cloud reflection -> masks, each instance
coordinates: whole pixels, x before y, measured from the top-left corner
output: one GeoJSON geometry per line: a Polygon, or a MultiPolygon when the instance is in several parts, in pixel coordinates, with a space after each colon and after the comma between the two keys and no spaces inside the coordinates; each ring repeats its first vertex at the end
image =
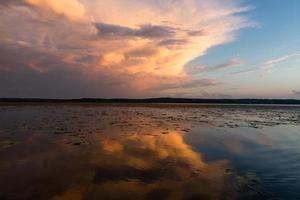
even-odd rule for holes
{"type": "MultiPolygon", "coordinates": [[[[35,197],[41,199],[51,199],[55,200],[64,199],[120,199],[151,199],[155,198],[162,199],[187,199],[191,197],[203,197],[207,199],[220,199],[223,190],[229,190],[225,184],[226,178],[225,170],[228,165],[226,161],[217,161],[213,163],[207,163],[201,158],[201,154],[195,152],[184,142],[182,134],[172,130],[167,134],[162,134],[163,129],[152,130],[145,130],[148,134],[137,135],[126,132],[113,137],[109,137],[99,134],[91,136],[88,146],[75,146],[62,143],[54,143],[42,134],[34,134],[24,142],[22,149],[27,148],[27,152],[22,153],[23,160],[22,167],[26,169],[26,173],[18,173],[16,179],[11,178],[15,172],[14,168],[6,169],[6,175],[1,177],[10,176],[9,185],[1,185],[3,191],[10,192],[15,198],[24,197],[35,197]],[[30,185],[35,188],[35,192],[30,190],[22,184],[30,185]],[[14,181],[19,181],[19,186],[15,185],[14,181]],[[26,188],[27,192],[23,191],[20,187],[26,188]],[[35,181],[38,176],[41,181],[35,181]],[[13,193],[14,189],[19,193],[13,193]],[[49,141],[45,143],[40,141],[49,141]]],[[[13,161],[9,164],[18,166],[13,161]]],[[[233,197],[237,194],[232,193],[233,197]]]]}

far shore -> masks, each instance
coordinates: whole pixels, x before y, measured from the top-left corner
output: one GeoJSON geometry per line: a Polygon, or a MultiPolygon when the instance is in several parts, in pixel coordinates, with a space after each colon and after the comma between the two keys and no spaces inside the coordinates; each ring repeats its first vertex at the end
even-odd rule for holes
{"type": "Polygon", "coordinates": [[[172,105],[172,106],[180,104],[193,106],[204,105],[256,105],[254,106],[261,105],[300,105],[300,100],[294,99],[206,99],[184,98],[158,98],[136,99],[116,98],[112,99],[94,98],[69,99],[51,99],[29,98],[0,98],[0,105],[17,105],[24,104],[28,105],[51,104],[73,104],[88,105],[92,104],[97,105],[151,105],[155,104],[158,105],[172,105]]]}

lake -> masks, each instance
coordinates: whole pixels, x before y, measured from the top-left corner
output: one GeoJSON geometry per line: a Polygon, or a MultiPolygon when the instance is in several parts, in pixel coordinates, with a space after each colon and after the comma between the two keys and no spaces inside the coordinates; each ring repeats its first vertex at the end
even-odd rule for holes
{"type": "Polygon", "coordinates": [[[0,200],[20,199],[57,200],[61,199],[80,200],[91,200],[95,199],[112,200],[118,199],[127,200],[188,200],[211,199],[300,199],[300,106],[250,105],[207,105],[185,104],[54,104],[22,104],[0,105],[0,200]]]}

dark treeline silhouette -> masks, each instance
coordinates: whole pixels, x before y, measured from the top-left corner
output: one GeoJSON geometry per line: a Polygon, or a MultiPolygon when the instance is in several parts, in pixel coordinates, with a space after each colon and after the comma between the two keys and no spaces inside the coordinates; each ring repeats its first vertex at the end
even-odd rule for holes
{"type": "Polygon", "coordinates": [[[300,100],[292,99],[207,99],[185,98],[158,98],[136,99],[116,98],[112,99],[92,98],[70,99],[50,99],[28,98],[0,98],[0,103],[184,103],[207,104],[289,104],[300,105],[300,100]]]}

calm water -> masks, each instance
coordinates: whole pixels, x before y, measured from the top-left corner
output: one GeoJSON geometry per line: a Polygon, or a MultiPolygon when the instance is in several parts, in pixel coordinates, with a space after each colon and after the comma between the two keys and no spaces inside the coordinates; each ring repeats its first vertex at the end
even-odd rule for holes
{"type": "Polygon", "coordinates": [[[217,105],[213,106],[177,105],[154,105],[150,106],[116,105],[93,106],[89,105],[57,105],[35,105],[0,106],[0,200],[12,199],[53,200],[65,199],[76,200],[108,200],[112,199],[133,200],[158,200],[241,199],[300,199],[300,107],[286,106],[233,106],[217,105]]]}

